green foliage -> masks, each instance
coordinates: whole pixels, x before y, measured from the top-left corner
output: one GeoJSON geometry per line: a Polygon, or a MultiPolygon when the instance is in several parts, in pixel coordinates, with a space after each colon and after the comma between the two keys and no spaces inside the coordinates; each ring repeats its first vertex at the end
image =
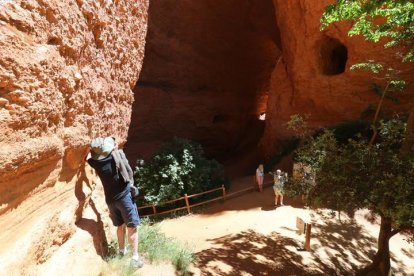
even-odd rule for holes
{"type": "MultiPolygon", "coordinates": [[[[340,144],[335,137],[332,130],[326,130],[316,138],[311,138],[308,143],[297,151],[297,161],[311,167],[316,175],[316,184],[305,188],[309,191],[309,204],[315,207],[322,206],[350,213],[361,208],[367,208],[392,221],[395,228],[410,228],[414,227],[414,177],[414,159],[409,156],[400,154],[400,147],[402,143],[406,126],[402,121],[395,119],[387,121],[380,121],[379,138],[376,144],[369,146],[367,139],[361,135],[349,140],[347,144],[340,144]]],[[[303,193],[303,183],[293,183],[288,187],[291,193],[303,193]]]]}
{"type": "Polygon", "coordinates": [[[229,186],[229,182],[224,174],[224,170],[221,164],[214,160],[209,160],[205,158],[201,145],[186,139],[175,138],[172,142],[164,144],[156,154],[146,163],[142,160],[138,160],[135,172],[135,179],[147,202],[157,204],[172,199],[180,197],[185,193],[190,194],[197,193],[221,186],[223,184],[229,186]]]}
{"type": "MultiPolygon", "coordinates": [[[[373,73],[377,75],[373,78],[380,81],[386,81],[387,84],[386,89],[391,92],[396,91],[403,91],[407,85],[406,81],[399,79],[400,72],[391,67],[388,67],[380,63],[373,60],[369,60],[368,62],[355,64],[350,67],[351,70],[365,70],[373,73]]],[[[380,89],[373,89],[380,95],[380,91],[386,88],[381,88],[378,84],[374,84],[380,89]]]]}
{"type": "Polygon", "coordinates": [[[335,4],[332,4],[327,7],[321,21],[321,29],[324,29],[331,24],[335,22],[346,20],[352,21],[353,25],[348,34],[351,36],[358,35],[363,35],[368,41],[378,42],[383,38],[387,38],[387,42],[384,47],[393,47],[399,45],[407,46],[406,51],[402,56],[404,61],[410,62],[414,61],[414,5],[413,1],[407,0],[337,0],[335,4]]]}
{"type": "Polygon", "coordinates": [[[194,260],[194,256],[190,249],[185,245],[174,239],[166,237],[161,231],[158,224],[152,225],[148,223],[143,223],[139,228],[139,249],[141,252],[145,252],[146,257],[152,262],[163,261],[171,261],[175,268],[183,274],[186,274],[188,269],[190,265],[194,260]]]}
{"type": "Polygon", "coordinates": [[[371,60],[370,61],[365,63],[361,63],[355,64],[350,67],[351,70],[360,70],[360,69],[368,71],[375,73],[380,73],[384,68],[385,67],[381,64],[374,62],[376,61],[371,60]]]}
{"type": "Polygon", "coordinates": [[[117,257],[113,256],[115,257],[106,260],[106,263],[104,263],[101,269],[101,273],[98,275],[105,276],[116,275],[125,276],[129,276],[136,275],[135,270],[130,264],[130,257],[128,256],[122,257],[117,257]]]}
{"type": "Polygon", "coordinates": [[[103,244],[103,249],[104,247],[106,252],[105,256],[105,259],[108,260],[109,260],[115,257],[118,253],[118,243],[114,240],[109,243],[106,242],[106,240],[103,244]]]}
{"type": "Polygon", "coordinates": [[[287,123],[287,128],[293,131],[297,134],[298,137],[302,138],[306,137],[310,135],[308,126],[307,121],[308,120],[310,116],[308,114],[303,117],[297,114],[295,114],[290,116],[290,120],[287,123]]]}
{"type": "MultiPolygon", "coordinates": [[[[164,262],[171,262],[179,273],[176,275],[187,275],[190,264],[195,260],[194,255],[187,245],[185,245],[174,239],[166,237],[164,233],[162,233],[158,224],[151,225],[148,220],[143,219],[140,226],[138,227],[139,243],[139,252],[144,256],[146,261],[150,261],[151,263],[164,262]]],[[[118,251],[118,245],[115,241],[110,244],[110,248],[114,248],[112,254],[106,259],[106,263],[102,268],[102,275],[134,275],[135,270],[130,266],[130,256],[121,257],[116,255],[118,251]]]]}

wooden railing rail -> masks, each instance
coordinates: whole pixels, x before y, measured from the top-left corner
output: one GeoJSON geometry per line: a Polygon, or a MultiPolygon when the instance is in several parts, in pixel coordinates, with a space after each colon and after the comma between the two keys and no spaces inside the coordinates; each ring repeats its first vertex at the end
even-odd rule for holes
{"type": "MultiPolygon", "coordinates": [[[[185,199],[188,198],[187,199],[198,196],[214,192],[220,190],[225,190],[225,188],[223,184],[221,187],[210,190],[196,194],[191,195],[187,196],[185,194],[185,196],[175,199],[164,202],[163,202],[159,205],[164,205],[185,199]]],[[[156,207],[156,205],[145,205],[145,206],[138,207],[138,210],[149,208],[154,208],[154,206],[156,207]]]]}
{"type": "Polygon", "coordinates": [[[193,204],[194,205],[190,205],[190,207],[194,207],[205,204],[216,201],[221,200],[225,197],[221,196],[216,198],[215,198],[205,201],[193,204]]]}
{"type": "Polygon", "coordinates": [[[191,208],[194,207],[213,202],[220,200],[225,200],[229,198],[235,197],[241,194],[253,191],[257,188],[254,186],[250,187],[231,193],[227,194],[224,185],[220,186],[222,187],[217,188],[207,191],[196,194],[190,195],[186,194],[182,197],[165,202],[162,202],[161,206],[162,205],[182,200],[185,200],[186,205],[182,207],[172,209],[161,212],[157,212],[157,205],[148,205],[137,208],[140,210],[148,208],[152,208],[153,212],[152,214],[148,214],[143,216],[150,216],[166,214],[172,212],[186,209],[189,214],[191,213],[191,208]],[[215,198],[200,202],[190,205],[189,199],[194,197],[203,195],[218,191],[222,189],[222,195],[215,198]]]}
{"type": "Polygon", "coordinates": [[[196,194],[190,195],[187,197],[190,198],[206,194],[210,193],[220,190],[224,189],[221,187],[207,191],[196,194]]]}

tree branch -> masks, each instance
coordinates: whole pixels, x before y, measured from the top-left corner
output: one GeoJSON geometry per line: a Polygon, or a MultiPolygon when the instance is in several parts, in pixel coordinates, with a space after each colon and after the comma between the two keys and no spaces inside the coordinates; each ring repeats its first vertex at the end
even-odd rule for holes
{"type": "Polygon", "coordinates": [[[414,230],[414,227],[412,226],[402,226],[400,227],[395,229],[391,231],[390,236],[391,237],[392,237],[400,232],[408,230],[414,230]]]}
{"type": "Polygon", "coordinates": [[[389,87],[391,83],[391,81],[388,81],[387,84],[382,93],[380,101],[377,106],[376,112],[375,114],[372,122],[373,134],[369,142],[370,147],[373,144],[377,136],[378,132],[376,125],[378,119],[379,113],[383,104],[384,99],[389,87]]]}

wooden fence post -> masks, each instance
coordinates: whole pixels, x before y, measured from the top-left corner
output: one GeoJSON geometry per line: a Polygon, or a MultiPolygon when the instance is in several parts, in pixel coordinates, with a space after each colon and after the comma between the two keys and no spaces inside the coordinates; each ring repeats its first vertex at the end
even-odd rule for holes
{"type": "Polygon", "coordinates": [[[226,190],[224,185],[222,185],[222,189],[223,197],[224,201],[226,198],[226,190]]]}
{"type": "Polygon", "coordinates": [[[156,207],[155,205],[152,205],[153,213],[156,214],[157,214],[156,207]]]}
{"type": "Polygon", "coordinates": [[[308,223],[306,224],[305,225],[305,230],[306,228],[305,235],[305,241],[304,248],[306,251],[310,251],[310,241],[311,229],[311,225],[312,224],[308,223]]]}
{"type": "Polygon", "coordinates": [[[185,196],[185,200],[188,213],[188,214],[192,214],[191,213],[188,197],[187,194],[183,195],[185,196]]]}

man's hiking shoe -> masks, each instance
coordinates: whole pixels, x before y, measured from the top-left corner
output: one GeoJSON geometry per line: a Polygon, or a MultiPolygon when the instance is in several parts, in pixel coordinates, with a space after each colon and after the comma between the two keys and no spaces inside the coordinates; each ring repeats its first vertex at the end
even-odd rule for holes
{"type": "Polygon", "coordinates": [[[121,257],[123,257],[128,254],[128,249],[127,248],[123,250],[120,250],[118,251],[118,255],[121,257]]]}
{"type": "Polygon", "coordinates": [[[132,258],[131,261],[131,265],[134,269],[138,269],[142,267],[143,267],[144,263],[143,259],[141,257],[137,257],[139,258],[137,259],[132,258]]]}

